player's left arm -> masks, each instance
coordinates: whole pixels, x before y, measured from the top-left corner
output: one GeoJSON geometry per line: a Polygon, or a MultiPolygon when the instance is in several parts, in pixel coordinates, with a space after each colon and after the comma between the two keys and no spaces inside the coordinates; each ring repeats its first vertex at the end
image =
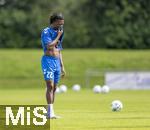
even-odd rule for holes
{"type": "Polygon", "coordinates": [[[64,66],[63,59],[61,51],[60,52],[60,59],[61,71],[61,76],[62,78],[65,77],[66,73],[64,66]]]}

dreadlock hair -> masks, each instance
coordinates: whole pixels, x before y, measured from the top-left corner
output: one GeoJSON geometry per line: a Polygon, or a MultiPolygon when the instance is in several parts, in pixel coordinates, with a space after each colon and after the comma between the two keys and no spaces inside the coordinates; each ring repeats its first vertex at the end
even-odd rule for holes
{"type": "Polygon", "coordinates": [[[50,16],[49,23],[51,24],[58,20],[64,20],[64,15],[63,17],[62,13],[54,13],[50,16]]]}

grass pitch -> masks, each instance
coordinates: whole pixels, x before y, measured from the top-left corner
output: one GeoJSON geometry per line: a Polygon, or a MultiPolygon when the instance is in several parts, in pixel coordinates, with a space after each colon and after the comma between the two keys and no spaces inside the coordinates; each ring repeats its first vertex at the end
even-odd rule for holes
{"type": "MultiPolygon", "coordinates": [[[[85,89],[78,92],[74,92],[70,89],[67,93],[61,94],[57,94],[56,97],[55,107],[55,111],[58,115],[62,116],[62,119],[55,120],[51,120],[50,125],[51,123],[51,130],[150,130],[150,91],[143,90],[133,91],[112,91],[108,94],[95,94],[89,89],[85,89]],[[114,99],[118,99],[123,102],[124,108],[119,112],[112,112],[110,108],[110,104],[114,99]]],[[[23,89],[25,90],[18,89],[12,90],[14,89],[4,90],[4,89],[0,91],[0,103],[6,105],[10,104],[21,105],[23,104],[28,105],[37,105],[45,104],[45,88],[41,89],[23,89]]]]}
{"type": "MultiPolygon", "coordinates": [[[[81,86],[85,86],[85,77],[87,70],[89,70],[93,69],[102,73],[102,72],[110,70],[117,71],[121,70],[122,71],[129,71],[127,70],[136,71],[134,70],[141,71],[149,71],[150,65],[150,51],[148,50],[112,50],[90,49],[65,49],[61,52],[63,53],[63,58],[65,67],[67,74],[65,79],[60,82],[61,84],[65,84],[68,86],[72,86],[72,85],[77,83],[83,85],[81,86]]],[[[41,57],[43,53],[42,49],[38,50],[32,49],[22,50],[12,49],[8,50],[10,49],[3,50],[5,49],[0,49],[0,88],[9,88],[13,87],[14,88],[28,88],[36,88],[42,86],[41,81],[43,81],[43,76],[41,68],[41,57]],[[15,84],[19,84],[19,86],[17,85],[15,84]],[[11,81],[11,86],[10,84],[11,81]]],[[[91,87],[98,82],[99,84],[103,84],[103,80],[99,77],[95,77],[90,80],[91,81],[89,86],[91,86],[91,87]]]]}
{"type": "MultiPolygon", "coordinates": [[[[70,90],[64,94],[60,94],[56,95],[55,110],[56,113],[64,118],[57,120],[51,120],[51,130],[150,130],[150,90],[126,91],[112,91],[108,94],[94,94],[91,89],[82,89],[82,92],[76,93],[70,90]],[[110,108],[111,101],[118,99],[122,101],[124,106],[121,112],[112,112],[110,108]]],[[[45,91],[43,77],[42,75],[40,62],[42,54],[42,50],[2,50],[1,48],[0,53],[0,105],[46,105],[45,96],[45,91]]],[[[85,74],[86,70],[91,69],[98,69],[102,72],[106,70],[132,70],[141,70],[149,71],[150,61],[150,50],[139,50],[141,51],[133,50],[97,50],[93,49],[89,50],[81,50],[63,50],[64,63],[66,68],[67,74],[66,78],[59,84],[63,83],[70,87],[74,84],[78,83],[85,87],[85,74]]],[[[100,79],[96,80],[92,80],[93,84],[101,84],[100,79]]],[[[92,89],[92,84],[90,86],[92,89]]]]}

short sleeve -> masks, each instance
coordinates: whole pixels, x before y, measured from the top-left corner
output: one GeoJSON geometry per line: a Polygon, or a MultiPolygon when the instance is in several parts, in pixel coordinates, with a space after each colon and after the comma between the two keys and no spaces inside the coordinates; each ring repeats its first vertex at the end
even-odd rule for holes
{"type": "Polygon", "coordinates": [[[52,42],[52,39],[50,33],[49,34],[48,30],[43,30],[42,34],[41,35],[41,39],[44,45],[48,45],[47,44],[52,42]]]}

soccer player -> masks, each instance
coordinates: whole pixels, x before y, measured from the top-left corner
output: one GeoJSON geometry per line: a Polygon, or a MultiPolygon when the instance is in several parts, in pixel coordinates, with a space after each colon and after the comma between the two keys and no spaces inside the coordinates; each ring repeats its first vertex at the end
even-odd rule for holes
{"type": "Polygon", "coordinates": [[[46,91],[46,98],[48,106],[47,113],[48,111],[47,116],[48,118],[55,119],[59,117],[55,115],[53,106],[54,102],[56,88],[61,76],[64,77],[65,75],[65,71],[62,56],[61,52],[62,48],[62,44],[64,35],[63,27],[64,23],[64,18],[62,14],[60,13],[55,13],[51,15],[49,19],[50,25],[43,30],[41,34],[41,41],[44,52],[44,54],[41,60],[43,74],[45,79],[47,88],[46,91]]]}

